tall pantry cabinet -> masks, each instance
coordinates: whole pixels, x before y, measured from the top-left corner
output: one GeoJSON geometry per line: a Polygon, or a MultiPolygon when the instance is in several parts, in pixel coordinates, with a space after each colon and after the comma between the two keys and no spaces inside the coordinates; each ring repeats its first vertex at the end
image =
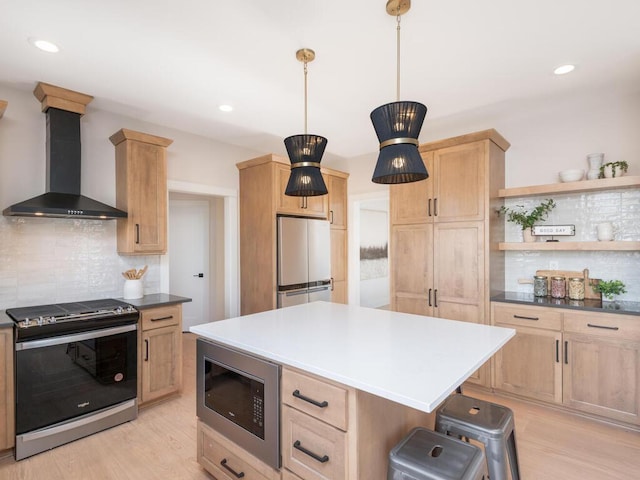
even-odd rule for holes
{"type": "Polygon", "coordinates": [[[312,197],[291,197],[284,194],[290,171],[289,159],[271,154],[237,163],[240,179],[240,250],[241,314],[245,315],[275,309],[277,305],[276,291],[277,285],[277,239],[276,218],[277,214],[292,215],[324,219],[330,222],[332,302],[347,303],[347,173],[327,168],[321,169],[328,191],[328,195],[312,197]]]}
{"type": "MultiPolygon", "coordinates": [[[[492,129],[420,145],[419,149],[430,176],[427,180],[408,184],[392,185],[390,191],[391,308],[395,311],[405,312],[483,324],[490,324],[490,297],[492,292],[502,291],[504,286],[504,254],[497,249],[504,236],[504,222],[496,213],[503,201],[498,196],[498,190],[504,187],[505,152],[511,145],[496,131],[492,129]]],[[[470,378],[471,382],[489,386],[490,367],[486,364],[470,378]]]]}

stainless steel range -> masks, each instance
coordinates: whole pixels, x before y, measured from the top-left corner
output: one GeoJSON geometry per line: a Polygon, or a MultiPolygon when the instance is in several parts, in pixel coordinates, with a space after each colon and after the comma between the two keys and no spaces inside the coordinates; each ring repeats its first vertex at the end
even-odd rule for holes
{"type": "Polygon", "coordinates": [[[7,313],[15,322],[16,444],[15,457],[19,460],[130,420],[137,418],[137,326],[139,313],[133,306],[113,299],[7,309],[7,313]]]}

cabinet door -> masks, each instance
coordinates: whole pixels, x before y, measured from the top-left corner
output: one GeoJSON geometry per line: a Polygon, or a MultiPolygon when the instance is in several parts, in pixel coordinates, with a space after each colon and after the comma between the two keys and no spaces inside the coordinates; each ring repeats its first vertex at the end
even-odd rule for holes
{"type": "Polygon", "coordinates": [[[563,403],[567,406],[590,413],[596,414],[634,424],[640,424],[640,344],[631,340],[615,339],[572,333],[564,333],[563,403]]]}
{"type": "Polygon", "coordinates": [[[484,312],[485,303],[484,266],[484,246],[483,236],[484,228],[482,222],[455,222],[455,223],[436,225],[434,229],[433,243],[434,301],[435,312],[438,317],[477,323],[485,323],[484,312]]]}
{"type": "Polygon", "coordinates": [[[390,185],[390,218],[391,224],[404,224],[425,223],[433,221],[434,206],[433,201],[433,188],[434,182],[433,159],[433,152],[428,152],[421,154],[429,175],[428,179],[421,181],[403,184],[390,185]]]}
{"type": "Polygon", "coordinates": [[[13,327],[7,328],[0,328],[0,360],[3,360],[0,364],[0,451],[13,447],[15,440],[14,426],[15,422],[14,413],[14,371],[13,360],[14,356],[13,327]]]}
{"type": "MultiPolygon", "coordinates": [[[[562,336],[561,332],[527,327],[516,327],[516,336],[509,341],[495,356],[495,371],[493,387],[508,392],[552,403],[562,403],[562,379],[561,346],[562,336]]],[[[496,326],[514,329],[514,325],[497,323],[496,326]]]]}
{"type": "Polygon", "coordinates": [[[290,173],[290,168],[286,165],[276,165],[276,188],[279,189],[275,192],[276,198],[276,209],[277,213],[319,217],[326,218],[328,213],[328,200],[327,195],[307,197],[288,196],[284,194],[288,181],[290,173]]]}
{"type": "Polygon", "coordinates": [[[436,222],[467,221],[483,220],[484,216],[485,172],[485,146],[488,141],[482,141],[440,149],[434,152],[435,177],[434,194],[434,217],[436,222]]]}
{"type": "Polygon", "coordinates": [[[325,178],[329,193],[329,220],[332,228],[347,229],[347,179],[333,175],[327,175],[325,178]]]}
{"type": "Polygon", "coordinates": [[[331,229],[330,235],[331,243],[331,267],[332,289],[331,298],[332,302],[341,303],[347,303],[347,297],[346,293],[347,287],[347,230],[331,229]]]}
{"type": "Polygon", "coordinates": [[[434,292],[432,283],[433,261],[433,224],[417,224],[415,225],[393,225],[391,233],[391,292],[392,310],[401,312],[428,315],[432,314],[434,292]]]}
{"type": "Polygon", "coordinates": [[[129,203],[128,218],[119,221],[128,223],[134,253],[166,253],[167,223],[167,193],[165,152],[162,147],[134,141],[130,146],[128,187],[129,203]]]}
{"type": "Polygon", "coordinates": [[[181,360],[182,356],[181,349],[181,324],[142,331],[141,354],[141,403],[145,403],[166,395],[178,392],[181,386],[181,360]]]}

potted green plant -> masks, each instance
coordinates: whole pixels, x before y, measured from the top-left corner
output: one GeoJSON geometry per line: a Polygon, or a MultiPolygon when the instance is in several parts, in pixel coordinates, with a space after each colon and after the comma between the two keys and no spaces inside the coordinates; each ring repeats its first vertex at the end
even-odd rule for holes
{"type": "Polygon", "coordinates": [[[628,162],[624,161],[608,162],[603,164],[600,168],[600,173],[599,178],[614,178],[617,176],[623,176],[627,172],[628,168],[628,162]]]}
{"type": "Polygon", "coordinates": [[[513,208],[502,206],[499,211],[499,213],[507,215],[507,221],[520,225],[523,232],[523,237],[525,242],[530,242],[535,240],[531,233],[531,228],[537,223],[545,220],[552,209],[553,210],[556,206],[556,205],[553,199],[548,199],[537,206],[531,211],[526,211],[522,205],[517,205],[513,208]]]}
{"type": "Polygon", "coordinates": [[[597,284],[593,285],[593,289],[598,292],[602,294],[608,301],[613,301],[616,295],[626,293],[625,285],[622,281],[618,280],[600,280],[597,284]]]}

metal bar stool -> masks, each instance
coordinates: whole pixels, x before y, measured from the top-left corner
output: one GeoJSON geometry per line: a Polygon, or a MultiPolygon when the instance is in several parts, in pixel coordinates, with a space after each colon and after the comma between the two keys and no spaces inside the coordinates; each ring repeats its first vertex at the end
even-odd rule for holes
{"type": "Polygon", "coordinates": [[[484,454],[480,448],[434,431],[419,427],[414,429],[397,445],[390,451],[387,480],[484,480],[486,472],[484,454]]]}
{"type": "Polygon", "coordinates": [[[449,397],[437,411],[435,430],[441,433],[468,437],[484,444],[489,476],[490,480],[507,480],[507,457],[513,480],[520,480],[520,476],[517,453],[513,412],[508,408],[500,405],[459,394],[455,394],[449,397]]]}

